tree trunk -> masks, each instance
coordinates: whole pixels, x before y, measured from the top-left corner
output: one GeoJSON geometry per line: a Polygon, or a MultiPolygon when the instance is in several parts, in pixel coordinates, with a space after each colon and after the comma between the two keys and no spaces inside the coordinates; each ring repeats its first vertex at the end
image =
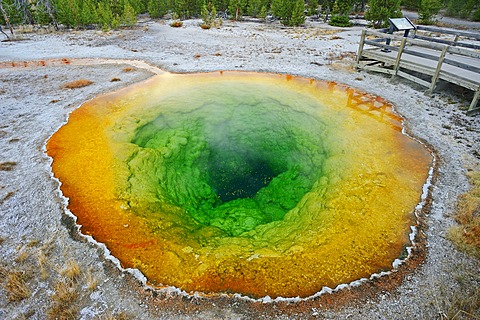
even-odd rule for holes
{"type": "Polygon", "coordinates": [[[59,29],[58,24],[53,13],[54,10],[50,2],[50,0],[44,0],[43,2],[46,9],[47,9],[47,13],[52,21],[53,24],[55,29],[56,30],[58,31],[59,29]]]}
{"type": "MultiPolygon", "coordinates": [[[[2,12],[6,25],[8,26],[13,37],[15,37],[13,30],[13,29],[10,24],[8,17],[3,7],[3,2],[4,1],[0,0],[0,11],[2,12]]],[[[8,36],[7,37],[8,39],[8,36]]]]}

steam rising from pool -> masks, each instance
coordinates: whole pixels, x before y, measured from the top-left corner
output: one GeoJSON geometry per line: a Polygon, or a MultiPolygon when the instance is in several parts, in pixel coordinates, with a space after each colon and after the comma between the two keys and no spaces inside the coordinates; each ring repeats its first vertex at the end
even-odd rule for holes
{"type": "Polygon", "coordinates": [[[165,74],[118,92],[98,97],[73,112],[68,122],[48,141],[47,150],[53,160],[53,171],[62,183],[62,192],[70,199],[69,208],[78,218],[82,232],[105,244],[124,266],[137,268],[143,272],[151,284],[158,286],[175,286],[187,291],[238,293],[253,297],[305,297],[320,291],[323,286],[334,287],[392,267],[392,262],[401,255],[408,240],[410,226],[415,224],[414,209],[420,198],[432,159],[424,147],[401,132],[401,120],[384,100],[332,83],[281,75],[249,73],[222,72],[207,74],[165,74]]]}

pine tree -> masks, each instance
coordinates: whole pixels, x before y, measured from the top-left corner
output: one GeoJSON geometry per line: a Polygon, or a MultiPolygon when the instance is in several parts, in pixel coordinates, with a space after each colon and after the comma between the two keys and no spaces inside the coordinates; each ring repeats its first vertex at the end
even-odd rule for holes
{"type": "Polygon", "coordinates": [[[86,26],[95,24],[99,23],[99,21],[97,13],[97,9],[95,5],[95,1],[93,0],[84,0],[82,6],[80,16],[80,21],[82,26],[86,26]]]}
{"type": "Polygon", "coordinates": [[[420,8],[418,12],[421,22],[425,24],[432,24],[435,16],[443,6],[439,0],[421,0],[420,8]]]}
{"type": "Polygon", "coordinates": [[[305,21],[305,5],[304,0],[297,0],[294,5],[292,13],[290,18],[288,21],[288,25],[293,26],[298,26],[302,25],[305,21]]]}
{"type": "Polygon", "coordinates": [[[98,3],[97,7],[98,21],[102,27],[103,30],[105,31],[109,30],[112,26],[112,22],[114,18],[114,16],[111,8],[107,3],[103,1],[98,3]]]}
{"type": "Polygon", "coordinates": [[[352,8],[351,1],[349,0],[336,0],[334,3],[332,10],[332,16],[329,22],[329,24],[333,26],[344,27],[350,27],[351,25],[349,18],[349,14],[350,14],[352,8]]]}
{"type": "Polygon", "coordinates": [[[401,0],[369,0],[369,8],[365,15],[366,20],[371,21],[375,28],[386,27],[388,26],[388,18],[392,18],[401,17],[402,15],[400,8],[400,4],[401,0]]]}
{"type": "Polygon", "coordinates": [[[311,16],[319,14],[318,13],[319,0],[309,0],[307,3],[306,7],[307,9],[307,14],[311,16]]]}
{"type": "Polygon", "coordinates": [[[242,16],[245,11],[247,4],[248,3],[244,0],[230,0],[229,3],[228,9],[230,16],[232,20],[240,20],[242,16]]]}
{"type": "Polygon", "coordinates": [[[57,13],[58,21],[63,24],[69,27],[77,27],[81,25],[81,7],[80,0],[55,0],[55,6],[57,13]]]}
{"type": "Polygon", "coordinates": [[[247,6],[247,14],[254,17],[257,17],[261,9],[262,4],[261,1],[262,0],[249,0],[247,6]]]}
{"type": "Polygon", "coordinates": [[[285,20],[288,16],[288,8],[286,0],[272,0],[271,7],[271,11],[273,15],[281,20],[285,20]]]}
{"type": "Polygon", "coordinates": [[[205,0],[202,6],[201,13],[202,22],[203,20],[202,28],[206,29],[211,27],[212,21],[208,7],[207,2],[206,4],[205,0]]]}
{"type": "Polygon", "coordinates": [[[151,18],[159,18],[163,16],[167,13],[167,4],[165,0],[149,0],[147,8],[148,8],[148,12],[151,18]]]}
{"type": "Polygon", "coordinates": [[[298,26],[304,23],[305,17],[304,10],[305,12],[305,2],[302,0],[273,0],[272,2],[271,9],[272,13],[275,17],[279,18],[284,25],[293,26],[298,26]]]}
{"type": "Polygon", "coordinates": [[[267,13],[267,7],[264,5],[263,5],[260,10],[259,15],[258,13],[258,18],[263,19],[261,20],[266,20],[267,15],[268,11],[267,13]]]}
{"type": "Polygon", "coordinates": [[[401,5],[410,10],[418,10],[420,6],[421,1],[415,0],[402,0],[402,1],[401,5]]]}
{"type": "Polygon", "coordinates": [[[39,1],[33,6],[32,4],[31,9],[34,22],[40,25],[44,25],[48,24],[52,22],[50,15],[48,14],[48,10],[45,6],[45,4],[39,1]]]}
{"type": "Polygon", "coordinates": [[[472,20],[474,21],[478,21],[476,22],[480,21],[480,5],[475,11],[472,16],[472,20]]]}
{"type": "Polygon", "coordinates": [[[134,8],[132,7],[128,1],[125,1],[124,5],[124,9],[120,20],[121,24],[125,25],[130,27],[135,25],[137,21],[137,20],[134,8]]]}
{"type": "Polygon", "coordinates": [[[110,25],[112,29],[118,29],[120,27],[121,23],[121,18],[118,14],[114,14],[112,19],[110,25]]]}

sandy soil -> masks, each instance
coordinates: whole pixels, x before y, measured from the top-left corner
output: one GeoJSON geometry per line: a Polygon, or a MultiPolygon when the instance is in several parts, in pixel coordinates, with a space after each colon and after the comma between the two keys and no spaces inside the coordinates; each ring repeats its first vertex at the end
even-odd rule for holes
{"type": "Polygon", "coordinates": [[[132,319],[221,319],[275,318],[376,319],[432,319],[455,314],[455,301],[466,294],[464,284],[473,289],[480,287],[478,272],[480,264],[456,250],[446,238],[447,229],[455,223],[451,217],[458,196],[468,190],[467,170],[478,170],[480,163],[480,117],[466,117],[465,112],[469,93],[446,86],[431,97],[425,96],[421,89],[403,81],[389,79],[381,75],[355,72],[352,66],[361,28],[343,30],[311,21],[306,28],[291,29],[275,24],[226,22],[220,29],[203,30],[198,27],[199,21],[185,21],[183,28],[172,28],[164,22],[145,19],[135,29],[108,32],[90,31],[37,32],[18,34],[19,41],[0,42],[0,275],[0,319],[38,319],[68,311],[82,319],[108,319],[112,317],[132,319]],[[411,260],[421,263],[413,270],[389,277],[375,283],[371,281],[358,289],[345,289],[341,295],[324,294],[321,298],[300,302],[253,302],[237,297],[216,297],[186,296],[174,290],[154,291],[147,288],[130,273],[117,269],[115,261],[104,258],[104,249],[77,235],[72,218],[65,213],[65,200],[58,191],[59,183],[51,176],[51,159],[44,154],[45,142],[66,120],[70,112],[93,97],[143,80],[163,70],[174,72],[194,72],[218,70],[244,70],[285,73],[339,82],[388,99],[405,119],[406,130],[431,146],[437,155],[438,170],[431,192],[431,209],[425,220],[426,249],[411,260]],[[93,80],[93,85],[77,89],[62,89],[65,83],[80,79],[93,80]],[[12,275],[17,275],[17,286],[12,285],[12,275]],[[21,299],[21,290],[24,286],[26,298],[21,299]],[[20,297],[11,294],[20,291],[20,297]]]}

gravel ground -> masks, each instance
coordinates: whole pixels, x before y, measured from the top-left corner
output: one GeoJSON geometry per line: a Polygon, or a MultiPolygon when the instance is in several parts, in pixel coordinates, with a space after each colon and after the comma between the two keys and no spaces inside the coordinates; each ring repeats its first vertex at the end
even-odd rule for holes
{"type": "Polygon", "coordinates": [[[479,263],[457,251],[446,238],[447,229],[455,223],[451,217],[458,196],[468,190],[466,172],[480,169],[480,117],[466,117],[465,112],[468,96],[462,101],[462,92],[449,86],[429,97],[411,83],[387,78],[381,75],[355,72],[352,66],[361,28],[341,29],[310,21],[305,28],[285,28],[277,24],[225,22],[221,29],[201,30],[196,20],[186,21],[182,28],[171,28],[166,22],[143,19],[135,29],[108,32],[90,31],[67,31],[51,33],[40,30],[18,34],[19,41],[0,42],[0,169],[0,276],[0,319],[41,319],[64,312],[73,314],[82,319],[263,319],[311,318],[338,319],[433,319],[445,316],[470,317],[456,309],[455,303],[479,288],[479,263]],[[146,287],[130,273],[117,268],[115,259],[104,257],[105,249],[78,236],[72,219],[65,211],[66,201],[58,191],[59,184],[52,176],[50,166],[52,160],[45,155],[45,142],[66,120],[70,112],[93,97],[143,80],[163,70],[173,72],[197,72],[219,70],[242,70],[285,73],[338,82],[390,100],[405,119],[406,130],[432,147],[437,155],[438,170],[431,192],[431,209],[425,220],[426,252],[421,264],[413,271],[405,273],[393,288],[387,284],[370,292],[371,282],[347,299],[349,290],[336,300],[335,296],[294,303],[280,302],[253,302],[237,297],[218,297],[186,296],[173,289],[156,292],[146,287]],[[93,85],[77,89],[62,89],[65,83],[80,79],[93,80],[93,85]]]}

